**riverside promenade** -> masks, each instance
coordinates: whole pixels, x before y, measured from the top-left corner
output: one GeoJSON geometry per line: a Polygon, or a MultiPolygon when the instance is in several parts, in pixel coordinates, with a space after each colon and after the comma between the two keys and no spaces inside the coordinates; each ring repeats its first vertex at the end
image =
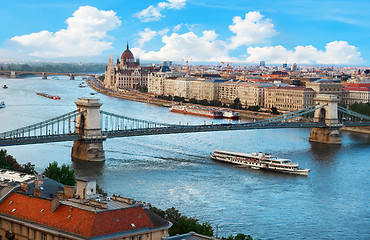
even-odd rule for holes
{"type": "MultiPolygon", "coordinates": [[[[153,95],[146,93],[136,92],[127,90],[117,91],[105,88],[103,83],[98,79],[90,77],[86,82],[88,86],[99,93],[119,98],[135,101],[147,103],[165,107],[169,107],[174,104],[178,104],[178,102],[165,100],[157,98],[153,95]]],[[[238,112],[241,118],[246,119],[264,119],[271,118],[277,116],[272,114],[263,112],[256,112],[244,110],[239,110],[224,108],[217,108],[223,110],[232,110],[238,112]]],[[[186,103],[192,105],[192,104],[186,103]]],[[[213,107],[216,108],[218,107],[213,107]]]]}

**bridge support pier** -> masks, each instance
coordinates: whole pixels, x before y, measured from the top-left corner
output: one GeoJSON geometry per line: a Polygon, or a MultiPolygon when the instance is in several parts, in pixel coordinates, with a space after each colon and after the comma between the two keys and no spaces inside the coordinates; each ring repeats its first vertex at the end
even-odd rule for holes
{"type": "Polygon", "coordinates": [[[75,141],[74,141],[71,155],[72,161],[83,161],[100,162],[105,161],[105,154],[103,148],[103,142],[86,142],[79,140],[75,141]]]}
{"type": "Polygon", "coordinates": [[[88,98],[78,98],[78,102],[75,103],[79,112],[84,111],[84,113],[78,116],[76,120],[76,133],[81,135],[81,140],[76,140],[73,145],[71,154],[72,160],[88,161],[99,162],[105,161],[105,156],[103,148],[103,142],[105,139],[101,132],[100,119],[100,107],[102,104],[98,102],[98,99],[88,98]]]}
{"type": "Polygon", "coordinates": [[[309,135],[309,141],[316,142],[332,144],[340,144],[342,143],[340,130],[339,129],[321,128],[312,128],[311,132],[309,135]]]}
{"type": "Polygon", "coordinates": [[[311,132],[309,136],[309,141],[325,143],[332,144],[342,144],[339,122],[338,117],[338,107],[339,97],[336,95],[322,94],[318,94],[315,98],[316,103],[320,105],[325,105],[324,107],[315,111],[314,118],[314,122],[324,122],[327,127],[321,128],[312,128],[311,132]]]}
{"type": "Polygon", "coordinates": [[[41,76],[41,79],[47,79],[47,75],[43,72],[41,76]]]}
{"type": "Polygon", "coordinates": [[[75,78],[73,74],[70,75],[70,80],[75,80],[75,78]]]}
{"type": "Polygon", "coordinates": [[[17,78],[16,73],[15,71],[11,71],[10,74],[10,78],[17,78]]]}

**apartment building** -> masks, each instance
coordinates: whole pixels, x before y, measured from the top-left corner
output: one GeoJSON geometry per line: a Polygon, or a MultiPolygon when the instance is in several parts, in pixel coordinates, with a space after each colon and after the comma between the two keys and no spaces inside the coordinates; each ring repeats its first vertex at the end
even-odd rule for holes
{"type": "Polygon", "coordinates": [[[278,87],[274,87],[266,88],[265,93],[265,107],[269,108],[276,107],[278,110],[289,111],[293,112],[308,106],[314,105],[314,100],[315,94],[314,90],[310,88],[300,87],[278,87]]]}
{"type": "Polygon", "coordinates": [[[218,89],[219,87],[220,86],[218,85],[228,80],[220,78],[212,79],[197,78],[190,82],[190,91],[189,98],[193,98],[199,100],[201,100],[206,99],[210,101],[213,100],[218,100],[219,98],[219,93],[218,89]]]}
{"type": "Polygon", "coordinates": [[[275,85],[271,83],[256,83],[246,82],[242,82],[240,83],[239,83],[237,88],[238,90],[238,95],[237,95],[241,102],[243,106],[258,106],[263,107],[265,104],[265,90],[267,87],[271,87],[275,85]]]}
{"type": "Polygon", "coordinates": [[[31,239],[52,240],[87,239],[113,239],[136,240],[160,240],[168,235],[168,230],[172,224],[149,210],[145,205],[136,203],[131,199],[118,196],[103,197],[96,194],[96,182],[92,180],[81,179],[77,181],[77,188],[60,184],[48,178],[38,177],[6,170],[0,170],[0,239],[10,239],[27,240],[31,239]]]}

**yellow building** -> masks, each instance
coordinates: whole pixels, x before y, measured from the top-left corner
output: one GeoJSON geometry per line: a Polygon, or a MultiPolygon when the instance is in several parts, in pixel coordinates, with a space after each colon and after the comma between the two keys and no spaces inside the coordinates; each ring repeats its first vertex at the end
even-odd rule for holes
{"type": "Polygon", "coordinates": [[[315,92],[315,94],[333,94],[341,96],[342,92],[342,84],[338,82],[336,82],[329,80],[323,79],[318,80],[313,82],[307,82],[306,84],[306,88],[310,88],[314,90],[315,92]]]}
{"type": "Polygon", "coordinates": [[[189,98],[193,98],[199,100],[207,99],[209,101],[215,100],[219,100],[218,89],[220,84],[228,80],[223,79],[211,79],[197,78],[190,82],[190,94],[189,98]]]}
{"type": "Polygon", "coordinates": [[[238,90],[238,95],[237,95],[241,102],[243,106],[257,106],[264,107],[265,105],[265,88],[275,86],[271,83],[258,83],[244,82],[242,82],[237,85],[238,90]]]}
{"type": "Polygon", "coordinates": [[[275,107],[279,110],[292,112],[309,106],[314,105],[314,101],[315,93],[311,88],[299,87],[269,87],[271,88],[266,88],[265,93],[265,107],[270,108],[275,107]]]}

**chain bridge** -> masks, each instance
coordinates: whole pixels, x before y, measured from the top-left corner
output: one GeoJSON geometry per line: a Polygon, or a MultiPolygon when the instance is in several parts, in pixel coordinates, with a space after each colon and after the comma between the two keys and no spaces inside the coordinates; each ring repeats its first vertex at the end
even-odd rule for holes
{"type": "Polygon", "coordinates": [[[199,132],[222,131],[257,129],[292,128],[313,128],[308,139],[311,141],[330,143],[341,143],[340,128],[346,126],[350,127],[357,126],[370,126],[370,117],[354,112],[342,107],[338,106],[338,97],[334,95],[321,95],[316,98],[316,104],[294,112],[267,119],[257,121],[232,123],[192,125],[186,124],[174,124],[160,123],[151,121],[136,119],[100,110],[101,104],[98,99],[90,98],[79,98],[77,104],[77,110],[62,115],[48,120],[6,132],[0,133],[0,146],[7,146],[68,141],[74,141],[72,152],[72,159],[92,161],[104,161],[105,157],[103,147],[103,141],[109,138],[138,136],[168,134],[199,132]]]}

